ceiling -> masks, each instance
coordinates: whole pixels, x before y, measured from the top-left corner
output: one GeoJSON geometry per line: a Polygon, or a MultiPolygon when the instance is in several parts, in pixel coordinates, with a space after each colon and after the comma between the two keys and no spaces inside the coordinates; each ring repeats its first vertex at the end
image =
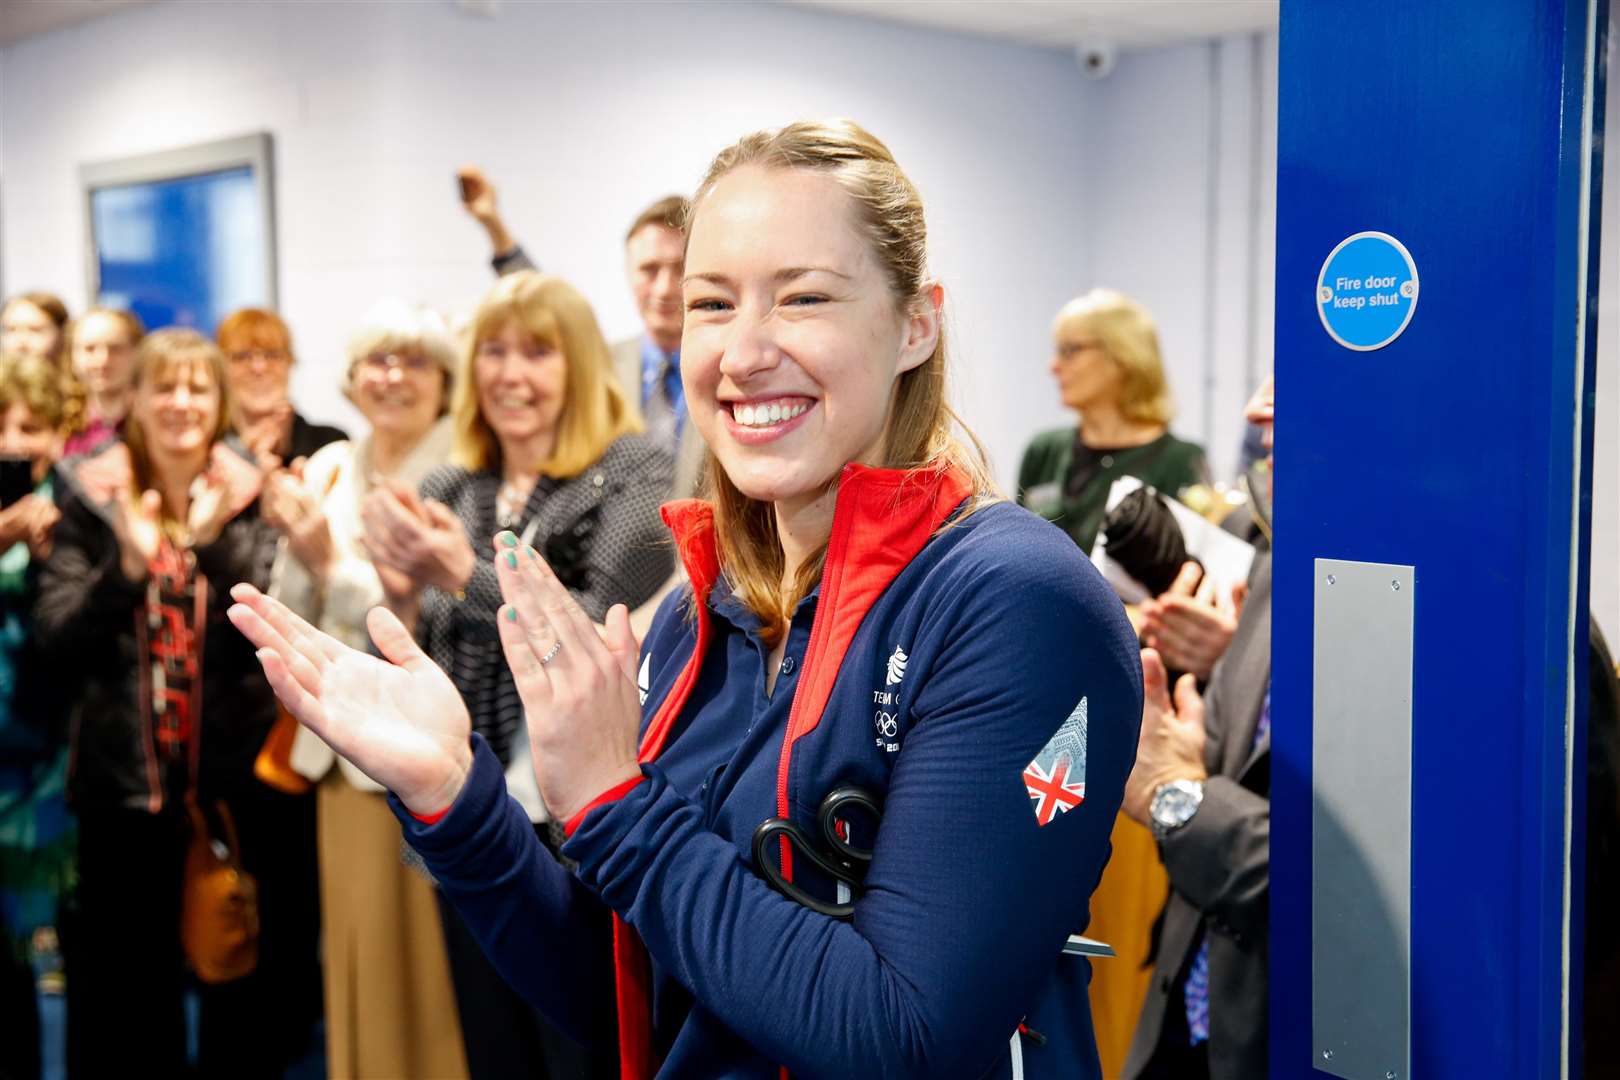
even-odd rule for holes
{"type": "Polygon", "coordinates": [[[25,38],[82,22],[121,9],[147,3],[152,0],[0,0],[0,46],[7,45],[25,38]]]}
{"type": "Polygon", "coordinates": [[[1123,48],[1159,47],[1192,40],[1270,29],[1278,24],[1279,0],[783,0],[799,6],[1013,40],[1025,44],[1068,48],[1087,43],[1104,42],[1123,48]]]}
{"type": "MultiPolygon", "coordinates": [[[[1100,41],[1126,48],[1156,47],[1190,40],[1268,29],[1277,25],[1279,0],[780,0],[797,6],[1013,40],[1027,44],[1064,48],[1100,41]]],[[[149,3],[153,0],[0,0],[0,45],[79,23],[120,9],[149,3]]]]}

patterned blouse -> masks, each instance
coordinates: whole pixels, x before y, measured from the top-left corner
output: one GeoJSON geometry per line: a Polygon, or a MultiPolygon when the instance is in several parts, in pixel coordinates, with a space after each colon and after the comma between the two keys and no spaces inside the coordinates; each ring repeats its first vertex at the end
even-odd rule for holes
{"type": "Polygon", "coordinates": [[[601,623],[610,607],[621,602],[633,610],[654,595],[674,571],[674,549],[657,511],[670,489],[673,465],[669,453],[641,435],[624,435],[612,443],[596,463],[570,479],[539,477],[522,510],[510,521],[499,520],[497,498],[502,481],[499,467],[475,472],[456,466],[441,466],[426,475],[419,494],[447,505],[463,523],[478,561],[461,597],[431,587],[424,590],[417,633],[430,657],[448,673],[465,700],[476,731],[483,735],[504,765],[510,762],[514,735],[523,727],[523,708],[502,652],[495,620],[503,600],[492,561],[493,537],[506,528],[524,538],[544,557],[590,618],[601,623]]]}

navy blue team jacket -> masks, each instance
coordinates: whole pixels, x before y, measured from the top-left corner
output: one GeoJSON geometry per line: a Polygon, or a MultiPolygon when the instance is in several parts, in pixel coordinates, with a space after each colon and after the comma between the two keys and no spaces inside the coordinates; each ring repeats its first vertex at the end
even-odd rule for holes
{"type": "MultiPolygon", "coordinates": [[[[849,465],[843,473],[822,583],[796,609],[774,693],[767,697],[759,621],[732,596],[718,570],[708,507],[691,501],[664,508],[693,585],[666,600],[642,645],[643,780],[605,796],[576,818],[563,853],[579,865],[572,874],[550,856],[505,788],[500,763],[477,736],[470,782],[448,813],[427,825],[393,802],[406,833],[504,978],[582,1043],[619,1044],[625,1078],[1099,1077],[1087,995],[1088,961],[1060,953],[1067,935],[1084,929],[1136,747],[1142,695],[1138,645],[1116,597],[1064,533],[1019,507],[999,502],[960,516],[969,488],[955,471],[892,471],[849,465]],[[751,836],[764,819],[784,815],[816,836],[818,807],[830,789],[855,783],[883,799],[872,863],[851,922],[820,915],[774,891],[752,868],[751,836]]],[[[833,883],[783,859],[796,884],[833,901],[833,883]]]]}

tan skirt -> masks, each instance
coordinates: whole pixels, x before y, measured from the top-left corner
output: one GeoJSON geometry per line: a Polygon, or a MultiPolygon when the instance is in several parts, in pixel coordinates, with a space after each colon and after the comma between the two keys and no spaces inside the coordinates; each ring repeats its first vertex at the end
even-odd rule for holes
{"type": "Polygon", "coordinates": [[[431,884],[400,862],[401,830],[383,795],[358,791],[334,769],[318,787],[319,854],[324,950],[324,974],[328,1073],[331,1080],[463,1080],[468,1073],[439,914],[431,884]]]}

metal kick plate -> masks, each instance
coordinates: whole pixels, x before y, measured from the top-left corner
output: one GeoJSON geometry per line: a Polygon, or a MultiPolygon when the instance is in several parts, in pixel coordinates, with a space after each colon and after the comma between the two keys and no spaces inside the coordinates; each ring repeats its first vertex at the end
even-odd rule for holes
{"type": "Polygon", "coordinates": [[[1413,650],[1415,583],[1412,566],[1316,559],[1314,598],[1312,805],[1312,1067],[1345,1080],[1407,1080],[1410,1060],[1410,946],[1413,650]]]}

